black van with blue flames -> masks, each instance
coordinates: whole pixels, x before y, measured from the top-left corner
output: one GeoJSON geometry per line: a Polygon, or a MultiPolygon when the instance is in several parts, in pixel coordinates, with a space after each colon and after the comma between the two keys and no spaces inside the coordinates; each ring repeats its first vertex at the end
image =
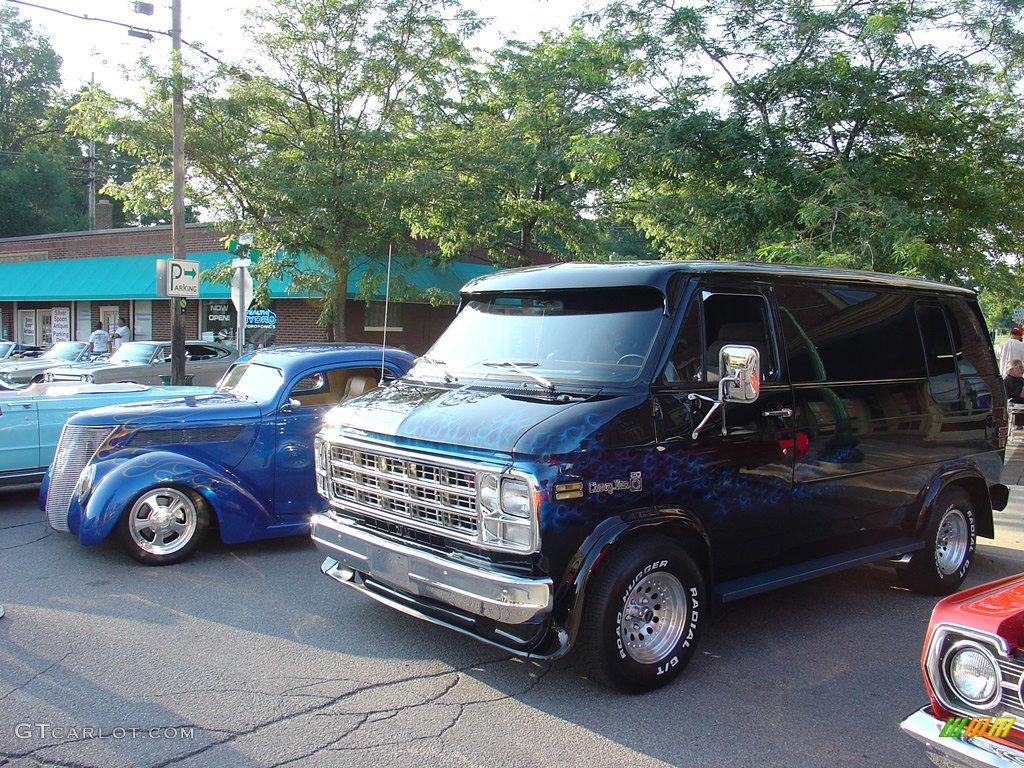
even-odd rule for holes
{"type": "Polygon", "coordinates": [[[731,262],[632,262],[546,265],[486,275],[465,285],[455,321],[404,378],[330,410],[315,443],[317,484],[330,509],[313,517],[313,539],[326,556],[322,572],[384,603],[531,658],[556,658],[577,645],[594,677],[625,691],[645,691],[667,683],[689,662],[713,601],[729,601],[864,563],[892,564],[901,583],[919,592],[945,595],[958,589],[972,563],[977,536],[993,537],[993,511],[1005,507],[1009,491],[1000,481],[1006,433],[1005,394],[974,292],[933,282],[871,273],[731,262]]]}

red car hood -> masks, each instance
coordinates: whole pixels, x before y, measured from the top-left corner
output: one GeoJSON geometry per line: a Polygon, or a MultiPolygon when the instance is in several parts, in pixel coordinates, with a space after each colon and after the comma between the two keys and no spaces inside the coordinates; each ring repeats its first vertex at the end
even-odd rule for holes
{"type": "Polygon", "coordinates": [[[1024,649],[1024,574],[1019,574],[957,593],[944,599],[937,604],[932,615],[931,624],[948,623],[967,626],[1000,636],[1008,642],[1014,652],[1024,649]]]}

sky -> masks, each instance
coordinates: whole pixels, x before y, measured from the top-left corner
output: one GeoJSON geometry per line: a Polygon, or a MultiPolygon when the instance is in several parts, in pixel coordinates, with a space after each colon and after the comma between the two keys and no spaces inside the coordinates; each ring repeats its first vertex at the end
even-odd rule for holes
{"type": "MultiPolygon", "coordinates": [[[[94,77],[107,91],[120,96],[135,95],[135,86],[121,71],[143,54],[155,59],[170,53],[170,40],[158,35],[152,42],[129,36],[127,27],[96,20],[101,19],[150,29],[169,30],[171,25],[170,0],[152,0],[155,10],[153,17],[134,14],[134,0],[26,0],[18,3],[0,0],[18,9],[20,17],[31,22],[34,30],[48,37],[52,46],[63,59],[62,76],[65,90],[74,90],[94,77]],[[93,20],[73,18],[65,14],[88,16],[93,20]]],[[[487,30],[472,42],[483,48],[496,48],[502,38],[533,40],[544,30],[567,28],[574,17],[592,6],[596,0],[463,0],[464,7],[492,20],[487,30]]],[[[244,9],[265,0],[182,0],[182,39],[199,43],[206,50],[230,61],[238,60],[246,47],[240,29],[244,9]]]]}

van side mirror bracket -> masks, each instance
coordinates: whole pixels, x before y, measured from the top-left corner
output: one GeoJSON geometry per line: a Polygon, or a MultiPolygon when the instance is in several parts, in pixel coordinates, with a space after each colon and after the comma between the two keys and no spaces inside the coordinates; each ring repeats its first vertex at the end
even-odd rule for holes
{"type": "Polygon", "coordinates": [[[720,355],[719,371],[730,373],[721,376],[718,383],[718,399],[695,393],[688,393],[687,400],[703,400],[713,404],[692,433],[695,440],[717,410],[722,409],[721,435],[728,436],[724,407],[726,402],[752,403],[758,399],[760,383],[760,365],[759,352],[755,347],[742,345],[729,345],[722,348],[720,355]]]}

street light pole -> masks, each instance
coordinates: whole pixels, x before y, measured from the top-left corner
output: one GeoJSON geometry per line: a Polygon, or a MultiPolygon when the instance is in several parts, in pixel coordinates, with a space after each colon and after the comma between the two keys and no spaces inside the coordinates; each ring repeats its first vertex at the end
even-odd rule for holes
{"type": "MultiPolygon", "coordinates": [[[[184,195],[184,102],[181,45],[181,0],[172,0],[172,197],[172,259],[185,259],[184,195]]],[[[170,300],[172,317],[171,338],[171,384],[181,386],[185,381],[185,352],[183,300],[172,296],[170,300]]]]}

